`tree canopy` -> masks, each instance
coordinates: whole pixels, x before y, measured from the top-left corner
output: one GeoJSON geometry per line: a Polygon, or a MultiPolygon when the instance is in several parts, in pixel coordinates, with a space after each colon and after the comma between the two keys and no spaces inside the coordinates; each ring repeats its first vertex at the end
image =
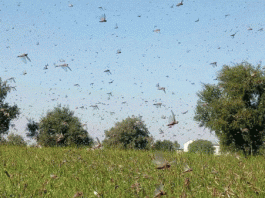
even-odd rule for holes
{"type": "Polygon", "coordinates": [[[154,143],[153,148],[154,150],[169,151],[175,151],[180,148],[180,146],[178,142],[177,141],[173,142],[169,140],[165,140],[161,141],[162,140],[158,140],[154,143]]]}
{"type": "Polygon", "coordinates": [[[265,78],[264,71],[260,64],[255,67],[249,63],[243,62],[232,67],[225,64],[222,69],[217,74],[218,85],[203,84],[203,90],[197,93],[199,99],[196,107],[194,119],[199,122],[200,126],[210,129],[211,133],[213,130],[220,141],[221,150],[242,150],[245,155],[257,154],[264,141],[264,127],[265,119],[264,115],[265,109],[265,96],[264,92],[265,86],[265,78]]]}
{"type": "Polygon", "coordinates": [[[12,120],[18,118],[19,114],[19,107],[18,109],[17,105],[13,105],[13,106],[6,102],[4,102],[8,94],[14,87],[9,86],[7,83],[7,81],[2,81],[1,77],[0,80],[0,135],[8,134],[8,131],[12,120]]]}
{"type": "Polygon", "coordinates": [[[42,118],[39,123],[32,121],[34,120],[29,120],[27,127],[29,132],[27,135],[30,137],[35,137],[40,145],[45,146],[89,146],[93,144],[93,139],[89,136],[87,131],[83,127],[78,117],[74,117],[74,112],[69,110],[69,108],[63,107],[55,107],[53,111],[48,111],[46,116],[42,118]]]}
{"type": "Polygon", "coordinates": [[[28,133],[26,133],[27,137],[34,138],[32,139],[37,139],[39,127],[39,123],[34,121],[31,117],[29,120],[28,118],[28,122],[26,127],[26,131],[28,131],[28,133]]]}
{"type": "Polygon", "coordinates": [[[188,151],[192,153],[198,153],[213,154],[215,149],[212,143],[213,142],[207,141],[209,140],[205,140],[199,139],[201,140],[197,140],[188,145],[188,151]]]}
{"type": "Polygon", "coordinates": [[[105,131],[105,138],[102,144],[106,147],[112,147],[124,149],[129,149],[127,148],[136,149],[144,149],[148,148],[149,143],[153,140],[152,137],[149,136],[150,134],[146,126],[142,120],[140,119],[142,118],[134,117],[129,117],[124,120],[120,122],[115,123],[115,126],[110,129],[105,131]]]}

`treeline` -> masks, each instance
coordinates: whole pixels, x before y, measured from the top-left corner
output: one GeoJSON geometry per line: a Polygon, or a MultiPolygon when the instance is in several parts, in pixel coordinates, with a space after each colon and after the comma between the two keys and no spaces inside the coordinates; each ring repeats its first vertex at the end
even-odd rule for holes
{"type": "MultiPolygon", "coordinates": [[[[83,147],[92,147],[96,144],[101,144],[101,143],[92,139],[84,128],[79,119],[80,118],[74,116],[74,112],[70,111],[68,107],[55,107],[54,110],[47,112],[47,115],[41,118],[40,122],[37,122],[32,119],[28,119],[26,136],[33,139],[35,139],[38,145],[45,147],[64,147],[68,146],[83,147]]],[[[154,140],[143,121],[139,118],[133,116],[116,123],[115,126],[110,129],[105,131],[105,138],[102,144],[103,148],[134,149],[161,150],[162,151],[176,151],[180,146],[177,141],[173,142],[169,140],[160,140],[154,141],[154,140]]],[[[1,143],[5,144],[22,146],[26,146],[26,143],[20,135],[10,134],[6,140],[2,138],[1,143]]]]}
{"type": "MultiPolygon", "coordinates": [[[[264,68],[259,63],[256,67],[246,62],[243,62],[232,66],[224,65],[220,71],[218,71],[216,80],[217,84],[202,84],[203,90],[197,93],[198,99],[195,111],[194,120],[198,122],[199,126],[206,128],[213,132],[219,140],[221,150],[230,152],[235,151],[242,151],[245,156],[261,154],[264,150],[265,134],[265,75],[264,68]]],[[[89,135],[78,118],[74,116],[74,113],[67,108],[57,107],[38,121],[29,120],[27,127],[27,136],[36,140],[39,145],[44,146],[90,146],[94,144],[94,140],[89,135]]],[[[175,150],[179,148],[178,143],[167,140],[155,142],[143,121],[140,117],[129,117],[121,121],[116,123],[114,127],[105,131],[105,138],[102,145],[106,148],[135,149],[148,149],[175,150]]],[[[7,81],[2,81],[0,77],[0,135],[8,134],[9,129],[12,120],[17,119],[20,113],[19,108],[15,105],[12,106],[4,101],[8,93],[15,88],[8,85],[7,81]]],[[[173,113],[173,124],[178,124],[173,113]]],[[[197,151],[202,146],[196,146],[197,151]]],[[[18,137],[11,137],[17,141],[18,137]]]]}

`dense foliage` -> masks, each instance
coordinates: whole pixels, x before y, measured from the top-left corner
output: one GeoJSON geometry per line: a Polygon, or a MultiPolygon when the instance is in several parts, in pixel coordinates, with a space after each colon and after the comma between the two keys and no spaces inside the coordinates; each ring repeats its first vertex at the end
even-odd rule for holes
{"type": "Polygon", "coordinates": [[[9,86],[7,83],[7,81],[2,81],[1,77],[0,80],[0,136],[6,134],[8,134],[8,131],[11,124],[11,121],[19,117],[19,109],[16,104],[12,106],[8,103],[3,101],[6,99],[7,95],[14,87],[9,86]]]}
{"type": "Polygon", "coordinates": [[[175,151],[180,148],[180,146],[177,141],[173,142],[169,140],[165,140],[161,141],[162,140],[158,140],[154,143],[153,148],[154,150],[169,151],[175,151]]]}
{"type": "Polygon", "coordinates": [[[215,149],[213,146],[212,142],[211,142],[207,140],[197,140],[188,145],[188,151],[191,153],[200,153],[209,154],[213,154],[215,149]]]}
{"type": "Polygon", "coordinates": [[[28,126],[28,131],[32,130],[31,131],[28,136],[36,137],[37,141],[40,145],[47,146],[89,146],[93,144],[93,139],[89,136],[87,131],[83,127],[79,119],[74,116],[74,112],[70,111],[69,108],[63,107],[56,107],[53,111],[49,111],[45,117],[43,117],[39,123],[33,122],[32,120],[28,123],[27,128],[28,126]]]}
{"type": "Polygon", "coordinates": [[[264,118],[265,108],[265,96],[264,92],[265,88],[265,74],[260,65],[255,67],[248,63],[242,63],[232,67],[225,65],[219,73],[217,77],[218,83],[217,85],[204,84],[204,89],[197,94],[199,98],[196,109],[194,119],[200,123],[200,125],[213,131],[219,139],[222,150],[242,150],[245,155],[257,154],[263,143],[265,135],[264,130],[265,116],[264,118]]]}
{"type": "Polygon", "coordinates": [[[125,149],[147,149],[149,146],[151,141],[153,141],[152,137],[149,136],[150,134],[146,126],[143,121],[139,118],[135,117],[129,117],[124,120],[115,124],[115,126],[110,129],[105,131],[105,139],[102,144],[106,147],[111,147],[125,149]]]}
{"type": "Polygon", "coordinates": [[[26,133],[27,137],[29,137],[35,139],[37,138],[38,134],[39,127],[39,123],[36,122],[32,119],[28,119],[28,122],[26,127],[26,131],[28,131],[28,133],[26,133]]]}
{"type": "Polygon", "coordinates": [[[10,145],[22,146],[26,146],[27,145],[26,141],[24,141],[23,137],[17,134],[14,134],[12,133],[8,135],[7,138],[8,141],[6,143],[10,145]]]}

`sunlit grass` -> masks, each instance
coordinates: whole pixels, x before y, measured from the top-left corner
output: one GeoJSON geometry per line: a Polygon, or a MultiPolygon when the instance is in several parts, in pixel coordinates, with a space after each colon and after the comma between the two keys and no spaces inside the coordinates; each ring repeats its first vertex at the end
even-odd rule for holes
{"type": "Polygon", "coordinates": [[[0,197],[74,197],[79,192],[80,197],[154,197],[154,192],[158,184],[165,184],[163,189],[167,194],[163,197],[178,197],[182,196],[193,197],[265,197],[265,180],[264,173],[265,161],[263,156],[251,157],[247,159],[242,157],[238,159],[233,156],[229,156],[199,155],[186,153],[180,154],[169,152],[164,152],[163,155],[167,161],[178,161],[168,169],[156,170],[156,165],[152,162],[155,154],[151,151],[143,151],[103,150],[88,151],[84,148],[41,148],[43,149],[11,146],[2,146],[0,148],[0,155],[1,159],[0,168],[0,197]],[[193,171],[184,174],[184,164],[189,165],[193,171]]]}

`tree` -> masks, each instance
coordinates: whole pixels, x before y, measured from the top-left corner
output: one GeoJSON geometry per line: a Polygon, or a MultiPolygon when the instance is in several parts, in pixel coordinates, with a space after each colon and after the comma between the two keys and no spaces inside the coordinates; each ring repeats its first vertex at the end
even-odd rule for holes
{"type": "Polygon", "coordinates": [[[197,93],[199,99],[196,107],[194,119],[199,122],[200,126],[210,129],[211,132],[215,131],[216,136],[220,139],[221,150],[242,150],[246,157],[252,153],[257,154],[263,143],[265,134],[264,131],[265,116],[264,118],[265,106],[265,96],[264,92],[265,88],[265,76],[260,64],[255,67],[248,63],[243,62],[232,67],[225,65],[223,67],[219,72],[217,77],[218,83],[217,85],[203,84],[204,90],[197,93]]]}
{"type": "Polygon", "coordinates": [[[19,114],[19,107],[18,109],[17,105],[12,105],[14,106],[9,105],[9,103],[3,101],[6,99],[7,95],[14,87],[9,86],[7,83],[7,81],[2,81],[1,77],[0,79],[0,136],[5,135],[3,134],[8,134],[8,131],[12,120],[18,118],[19,114]]]}
{"type": "Polygon", "coordinates": [[[180,144],[176,141],[175,142],[174,140],[173,145],[176,151],[177,150],[180,148],[180,144]]]}
{"type": "MultiPolygon", "coordinates": [[[[151,135],[145,138],[147,142],[147,143],[143,149],[148,150],[152,150],[153,148],[153,147],[155,140],[153,136],[151,135]]],[[[136,149],[138,149],[137,147],[136,149]]]]}
{"type": "Polygon", "coordinates": [[[161,141],[162,140],[157,140],[153,146],[154,151],[155,150],[168,151],[174,151],[178,149],[179,149],[180,146],[177,141],[173,142],[169,140],[165,140],[161,141]]]}
{"type": "Polygon", "coordinates": [[[207,141],[209,140],[205,140],[199,139],[201,140],[197,140],[188,145],[188,151],[192,153],[198,153],[213,154],[215,149],[212,143],[213,142],[207,141]]]}
{"type": "Polygon", "coordinates": [[[27,144],[24,140],[23,137],[17,134],[16,135],[13,133],[12,133],[7,137],[8,141],[6,143],[9,145],[24,146],[28,145],[27,144]]]}
{"type": "Polygon", "coordinates": [[[30,119],[27,119],[28,121],[26,129],[27,132],[28,130],[28,133],[26,133],[27,137],[34,138],[32,139],[37,139],[38,135],[39,125],[39,123],[34,121],[31,117],[30,119]]]}
{"type": "Polygon", "coordinates": [[[38,123],[31,121],[28,125],[29,130],[33,131],[33,133],[28,133],[28,135],[32,135],[32,137],[36,137],[38,144],[45,146],[89,146],[93,144],[93,139],[89,136],[87,131],[83,128],[79,118],[74,116],[74,112],[69,110],[69,108],[63,107],[57,107],[52,111],[48,111],[46,116],[42,118],[40,122],[38,123]]]}
{"type": "Polygon", "coordinates": [[[149,141],[152,141],[152,138],[149,136],[150,134],[146,126],[140,117],[129,117],[124,120],[120,122],[115,123],[115,126],[110,129],[105,131],[105,135],[106,137],[103,142],[103,146],[108,147],[112,147],[124,149],[148,149],[149,147],[148,148],[149,141]]]}

